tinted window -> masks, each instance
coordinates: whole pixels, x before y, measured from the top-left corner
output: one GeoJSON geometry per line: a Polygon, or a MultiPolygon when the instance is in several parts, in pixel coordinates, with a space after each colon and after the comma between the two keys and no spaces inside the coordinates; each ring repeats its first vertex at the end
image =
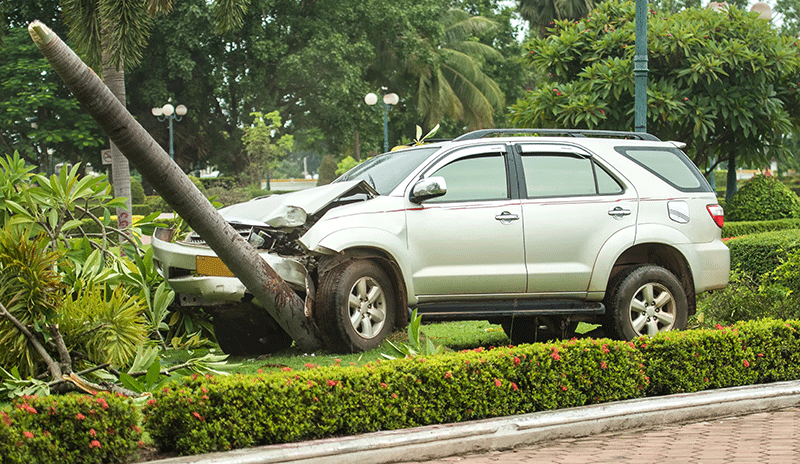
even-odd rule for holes
{"type": "Polygon", "coordinates": [[[423,147],[423,148],[395,151],[376,156],[365,161],[344,174],[335,181],[364,180],[382,195],[388,194],[417,167],[440,147],[423,147]]]}
{"type": "Polygon", "coordinates": [[[440,169],[431,175],[444,177],[448,192],[442,197],[428,201],[430,202],[439,202],[487,200],[504,199],[508,198],[508,188],[504,156],[500,154],[488,154],[458,159],[440,169]]]}
{"type": "Polygon", "coordinates": [[[711,191],[711,187],[684,153],[677,149],[661,148],[638,148],[618,147],[616,150],[681,191],[711,191]]]}
{"type": "Polygon", "coordinates": [[[523,154],[522,161],[528,198],[541,197],[572,196],[621,193],[623,189],[609,174],[594,163],[590,158],[571,154],[535,153],[537,154],[523,154]]]}

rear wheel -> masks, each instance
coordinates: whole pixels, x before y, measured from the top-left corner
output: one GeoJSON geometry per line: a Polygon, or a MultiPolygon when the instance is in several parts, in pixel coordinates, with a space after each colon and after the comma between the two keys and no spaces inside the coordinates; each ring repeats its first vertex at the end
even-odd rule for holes
{"type": "Polygon", "coordinates": [[[502,326],[504,331],[511,340],[513,344],[524,344],[569,338],[575,335],[575,330],[578,324],[565,318],[552,317],[515,316],[502,322],[502,326]]]}
{"type": "Polygon", "coordinates": [[[375,262],[363,259],[355,259],[333,269],[324,274],[321,278],[316,302],[317,312],[316,320],[330,350],[341,352],[365,351],[378,347],[393,330],[398,307],[396,294],[388,276],[375,262]]]}
{"type": "Polygon", "coordinates": [[[677,278],[665,268],[651,265],[645,265],[628,270],[616,278],[606,298],[607,317],[606,332],[619,338],[629,340],[642,335],[652,336],[661,331],[682,330],[686,328],[688,317],[688,303],[686,293],[677,278]]]}

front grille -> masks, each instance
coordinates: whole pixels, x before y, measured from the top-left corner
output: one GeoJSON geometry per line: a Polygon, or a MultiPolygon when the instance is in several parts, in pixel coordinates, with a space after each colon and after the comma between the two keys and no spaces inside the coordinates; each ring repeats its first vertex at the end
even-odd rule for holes
{"type": "MultiPolygon", "coordinates": [[[[236,223],[229,223],[238,233],[241,236],[246,240],[248,240],[253,229],[253,226],[236,223]]],[[[200,235],[193,231],[186,236],[185,242],[195,245],[206,245],[205,241],[200,235]]]]}

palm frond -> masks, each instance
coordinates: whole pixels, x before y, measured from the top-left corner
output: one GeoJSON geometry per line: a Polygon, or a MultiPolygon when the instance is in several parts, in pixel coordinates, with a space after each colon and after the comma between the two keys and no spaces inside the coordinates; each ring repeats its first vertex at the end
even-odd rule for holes
{"type": "Polygon", "coordinates": [[[217,28],[219,32],[226,32],[238,28],[243,23],[243,19],[251,0],[216,0],[214,3],[214,14],[217,24],[217,28]]]}

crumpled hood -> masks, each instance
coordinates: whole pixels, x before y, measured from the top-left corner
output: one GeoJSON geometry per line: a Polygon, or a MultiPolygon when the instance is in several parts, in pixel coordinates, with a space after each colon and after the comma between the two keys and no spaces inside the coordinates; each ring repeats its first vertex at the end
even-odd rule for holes
{"type": "Polygon", "coordinates": [[[255,225],[264,225],[281,228],[286,227],[297,227],[305,224],[308,216],[316,214],[338,199],[347,196],[360,193],[368,194],[369,199],[379,195],[365,180],[340,182],[304,190],[256,199],[222,208],[218,211],[228,222],[255,225]]]}

